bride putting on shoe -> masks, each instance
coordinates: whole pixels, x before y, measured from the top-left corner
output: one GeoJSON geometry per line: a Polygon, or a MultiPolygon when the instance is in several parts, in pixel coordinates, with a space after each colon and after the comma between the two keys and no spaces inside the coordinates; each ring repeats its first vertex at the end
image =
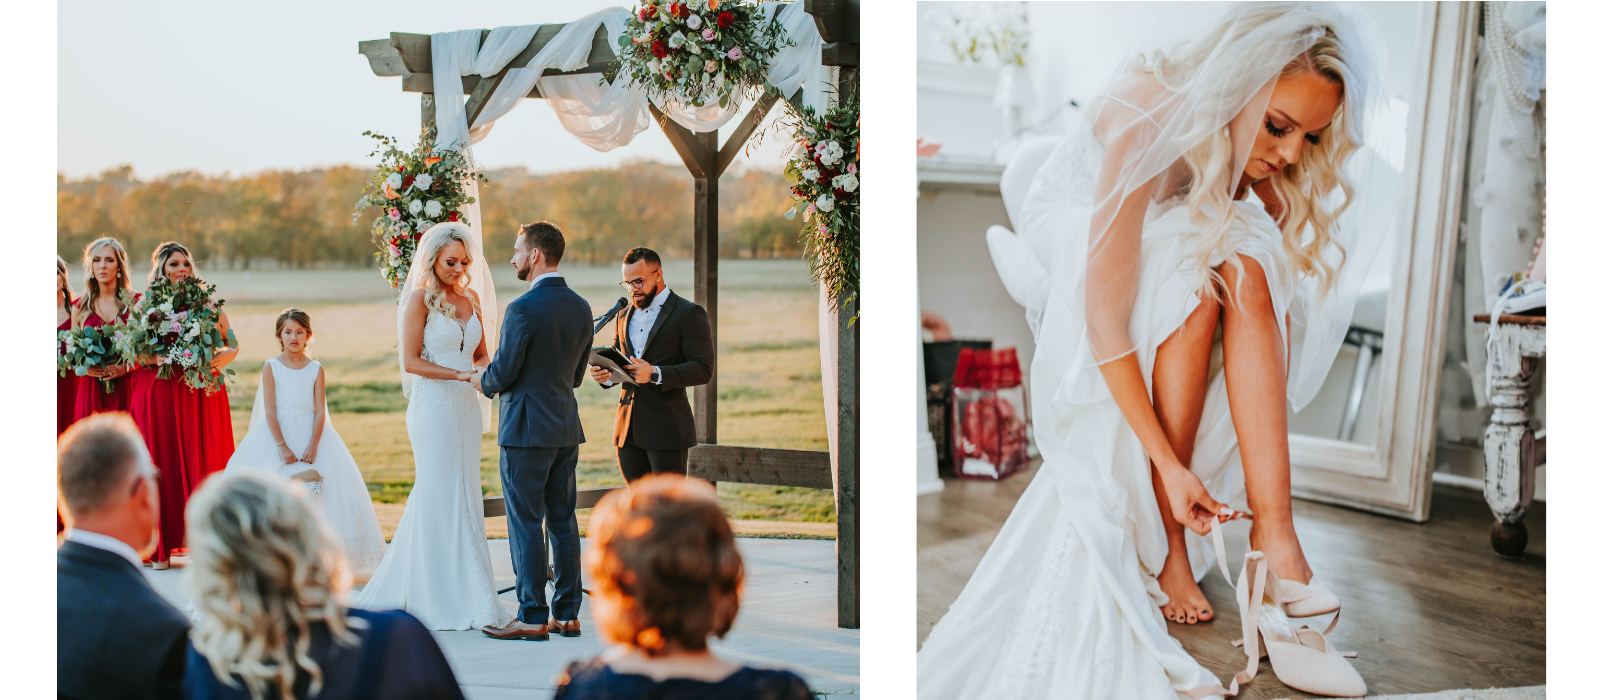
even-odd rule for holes
{"type": "Polygon", "coordinates": [[[1316,393],[1348,326],[1351,302],[1386,230],[1358,224],[1363,180],[1350,174],[1372,158],[1363,145],[1368,112],[1383,102],[1384,45],[1374,21],[1357,7],[1317,3],[1242,3],[1194,40],[1131,60],[1092,104],[1077,132],[1053,152],[1029,188],[1016,235],[990,233],[991,254],[1008,290],[1025,306],[1038,343],[1032,370],[1036,437],[1044,462],[960,596],[927,638],[917,658],[920,698],[1115,697],[1228,697],[1255,675],[1259,657],[1271,654],[1274,672],[1285,685],[1324,695],[1361,696],[1365,684],[1341,652],[1295,618],[1338,611],[1339,597],[1318,582],[1292,521],[1287,409],[1304,405],[1316,393]],[[1195,583],[1215,560],[1202,537],[1237,517],[1251,517],[1250,551],[1237,581],[1246,667],[1225,687],[1168,635],[1166,625],[1209,622],[1215,610],[1195,583]],[[1291,377],[1290,318],[1307,331],[1291,377]],[[1223,370],[1210,379],[1213,338],[1221,327],[1223,370]]]}

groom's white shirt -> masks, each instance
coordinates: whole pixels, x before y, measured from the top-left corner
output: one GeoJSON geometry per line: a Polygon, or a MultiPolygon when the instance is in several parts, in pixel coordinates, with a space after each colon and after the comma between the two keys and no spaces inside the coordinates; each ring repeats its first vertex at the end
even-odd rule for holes
{"type": "MultiPolygon", "coordinates": [[[[662,307],[671,290],[664,285],[661,290],[657,293],[649,306],[644,309],[636,309],[630,316],[627,330],[629,343],[636,352],[641,352],[648,338],[649,333],[660,313],[662,307]]],[[[659,367],[652,371],[652,383],[659,384],[661,380],[659,367]]],[[[608,381],[603,385],[610,387],[613,383],[608,381]]]]}
{"type": "Polygon", "coordinates": [[[66,540],[119,555],[126,559],[136,568],[142,566],[142,559],[134,548],[119,539],[102,534],[74,528],[66,530],[66,540]]]}
{"type": "Polygon", "coordinates": [[[530,289],[544,279],[555,277],[557,278],[562,277],[558,271],[552,271],[539,275],[530,282],[530,289]]]}

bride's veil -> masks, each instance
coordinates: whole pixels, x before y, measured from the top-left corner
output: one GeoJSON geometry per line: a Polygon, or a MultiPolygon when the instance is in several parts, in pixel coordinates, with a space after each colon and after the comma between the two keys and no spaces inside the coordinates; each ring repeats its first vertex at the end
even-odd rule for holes
{"type": "MultiPolygon", "coordinates": [[[[447,233],[454,231],[463,234],[472,263],[469,269],[468,287],[478,295],[481,324],[490,359],[494,357],[498,342],[498,308],[494,287],[481,243],[481,231],[476,227],[454,222],[435,224],[425,232],[417,244],[397,309],[397,359],[400,363],[402,392],[410,400],[412,393],[413,375],[405,371],[403,353],[400,349],[405,347],[405,301],[408,295],[421,291],[436,280],[431,269],[426,263],[429,253],[447,233]]],[[[479,399],[483,429],[486,434],[492,429],[491,412],[491,400],[480,395],[479,399]]],[[[468,215],[473,222],[477,220],[477,206],[472,204],[468,215]]],[[[469,195],[476,197],[475,187],[469,186],[469,195]]]]}
{"type": "MultiPolygon", "coordinates": [[[[1213,160],[1232,170],[1208,173],[1214,179],[1226,178],[1228,194],[1236,190],[1278,76],[1289,62],[1330,32],[1341,42],[1346,63],[1343,112],[1357,147],[1363,144],[1372,111],[1386,103],[1381,83],[1387,62],[1385,44],[1374,19],[1352,3],[1245,3],[1230,9],[1212,29],[1194,39],[1125,61],[1106,90],[1088,106],[1082,126],[1052,155],[1050,167],[1073,171],[1065,178],[1036,177],[1028,204],[1073,201],[1087,209],[1086,218],[1064,229],[1035,232],[1030,244],[1058,288],[1050,295],[1083,304],[1086,331],[1095,363],[1105,363],[1140,349],[1128,330],[1139,288],[1140,248],[1147,209],[1173,197],[1199,194],[1186,191],[1192,182],[1181,159],[1194,148],[1217,144],[1216,135],[1224,130],[1246,136],[1232,139],[1233,158],[1213,160]]],[[[1377,161],[1360,148],[1345,166],[1359,197],[1339,220],[1335,236],[1340,246],[1328,246],[1324,254],[1339,272],[1325,296],[1315,280],[1298,295],[1299,319],[1307,329],[1297,376],[1289,381],[1291,404],[1298,410],[1315,395],[1342,342],[1359,288],[1388,230],[1391,207],[1382,207],[1368,194],[1385,195],[1361,174],[1377,161]]]]}

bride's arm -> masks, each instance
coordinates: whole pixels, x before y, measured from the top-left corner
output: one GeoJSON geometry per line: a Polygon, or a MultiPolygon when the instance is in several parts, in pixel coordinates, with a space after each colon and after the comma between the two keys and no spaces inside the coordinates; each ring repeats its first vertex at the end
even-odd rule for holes
{"type": "Polygon", "coordinates": [[[424,290],[416,289],[409,294],[405,303],[403,331],[401,342],[402,364],[404,371],[414,375],[433,379],[467,381],[473,373],[443,367],[422,359],[423,335],[427,317],[427,308],[424,302],[424,290]]]}

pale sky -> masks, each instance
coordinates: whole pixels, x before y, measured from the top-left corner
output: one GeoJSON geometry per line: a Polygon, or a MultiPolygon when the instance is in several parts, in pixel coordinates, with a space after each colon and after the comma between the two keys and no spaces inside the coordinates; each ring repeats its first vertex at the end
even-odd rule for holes
{"type": "MultiPolygon", "coordinates": [[[[619,3],[614,0],[477,0],[463,4],[432,1],[222,3],[212,2],[104,3],[66,0],[58,4],[58,171],[76,179],[128,162],[142,178],[182,170],[242,174],[273,168],[300,169],[342,164],[371,165],[372,140],[360,134],[369,129],[413,143],[420,129],[420,94],[401,92],[399,78],[374,76],[365,57],[357,53],[359,41],[387,37],[391,31],[423,33],[524,24],[563,23],[619,3]]],[[[543,100],[523,100],[473,151],[485,167],[524,166],[535,173],[605,167],[640,158],[682,163],[656,125],[625,146],[602,154],[568,135],[543,100]]],[[[769,137],[749,162],[758,167],[780,169],[785,138],[769,137]]],[[[724,135],[738,125],[737,117],[723,129],[724,135]]]]}

